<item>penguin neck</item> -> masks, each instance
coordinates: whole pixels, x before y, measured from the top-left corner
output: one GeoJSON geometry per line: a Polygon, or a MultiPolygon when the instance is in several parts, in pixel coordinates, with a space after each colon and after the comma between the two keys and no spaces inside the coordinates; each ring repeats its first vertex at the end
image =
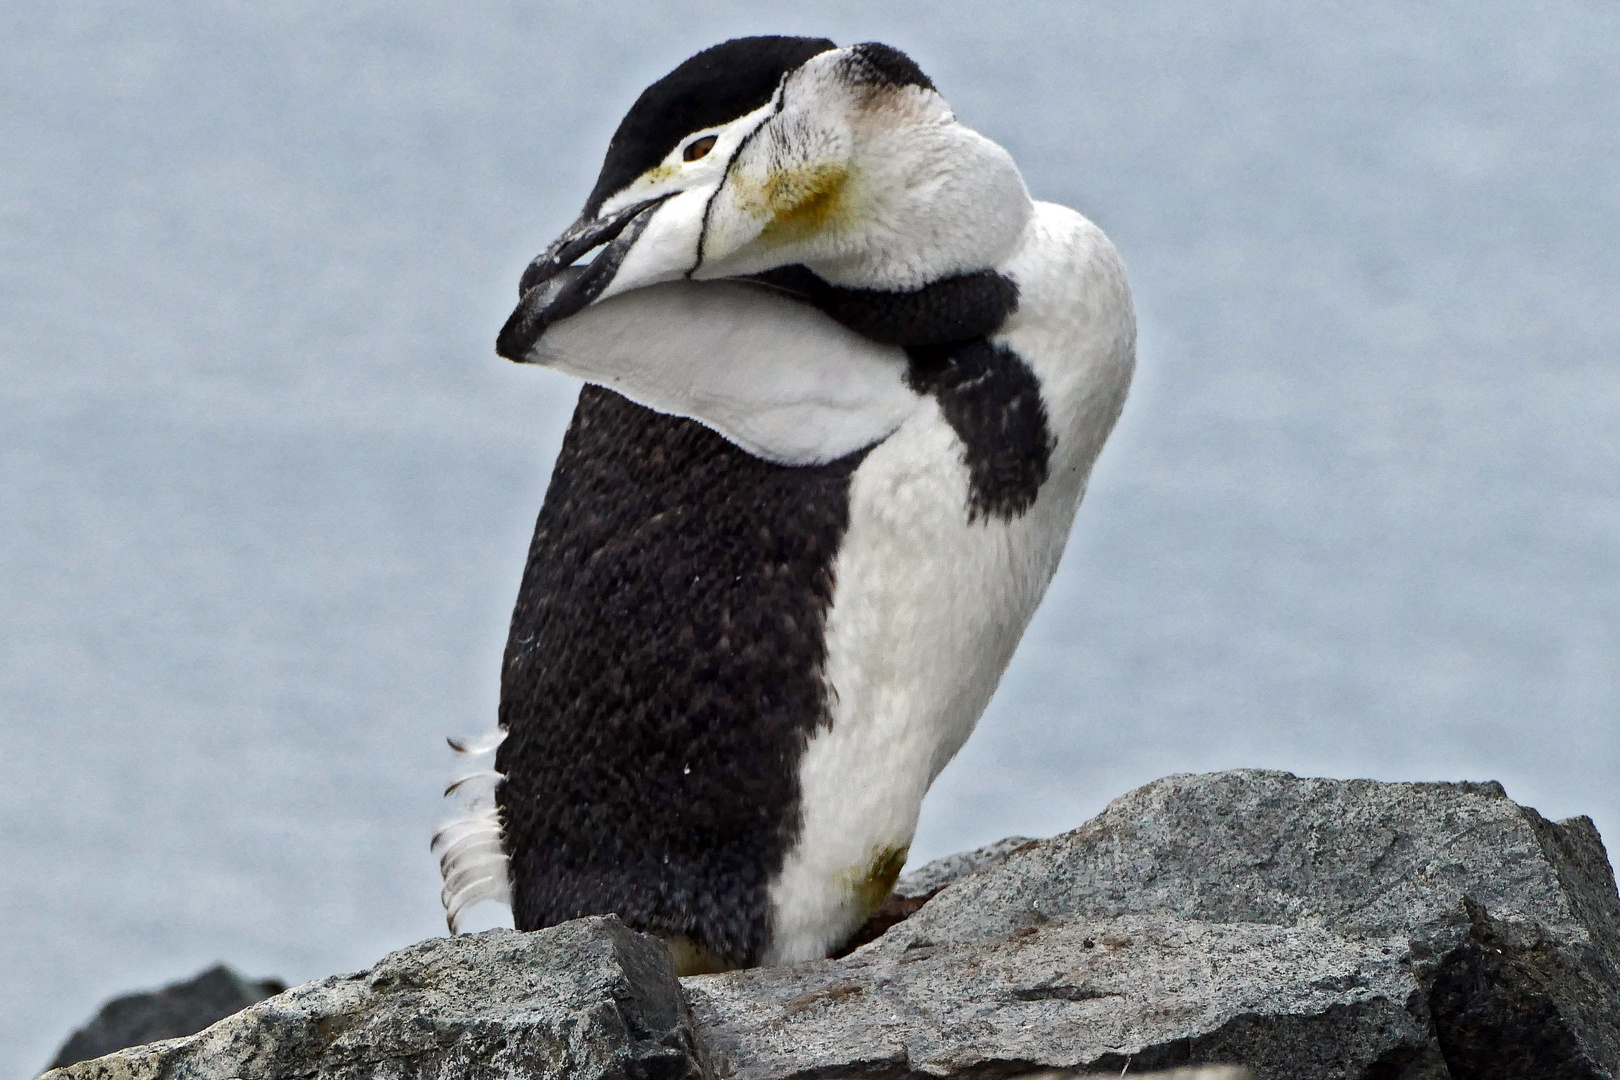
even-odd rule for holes
{"type": "Polygon", "coordinates": [[[930,346],[985,337],[995,332],[1018,305],[1018,287],[1012,280],[988,269],[949,276],[913,289],[854,288],[830,283],[803,265],[791,265],[756,275],[751,279],[795,297],[824,312],[840,324],[877,343],[906,347],[930,346]]]}

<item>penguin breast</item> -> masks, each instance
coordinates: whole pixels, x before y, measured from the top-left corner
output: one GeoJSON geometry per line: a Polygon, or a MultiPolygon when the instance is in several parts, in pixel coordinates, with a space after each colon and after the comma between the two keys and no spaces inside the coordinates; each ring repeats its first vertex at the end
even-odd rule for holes
{"type": "MultiPolygon", "coordinates": [[[[813,734],[798,765],[802,825],[771,887],[772,939],[767,961],[787,963],[823,956],[851,935],[874,906],[871,887],[896,853],[908,850],[927,788],[972,733],[1058,565],[1093,461],[1122,406],[1134,363],[1134,323],[1118,257],[1096,226],[1068,209],[1038,203],[1026,243],[1005,268],[1021,290],[1018,310],[991,339],[1003,366],[980,375],[975,424],[990,432],[1007,432],[1018,399],[993,385],[1034,380],[1050,427],[1051,457],[1037,491],[1026,501],[997,496],[997,473],[976,466],[997,448],[931,396],[863,460],[850,479],[848,523],[832,567],[834,588],[825,626],[829,722],[813,734]],[[986,504],[1003,512],[973,512],[986,504]]],[[[1021,490],[1028,478],[1000,473],[1005,485],[1021,490]]]]}

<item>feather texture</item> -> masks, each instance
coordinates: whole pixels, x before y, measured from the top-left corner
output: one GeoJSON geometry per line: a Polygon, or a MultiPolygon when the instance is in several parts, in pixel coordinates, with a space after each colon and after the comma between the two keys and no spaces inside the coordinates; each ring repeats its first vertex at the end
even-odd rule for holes
{"type": "MultiPolygon", "coordinates": [[[[460,794],[465,800],[461,813],[442,826],[432,839],[431,848],[438,855],[442,881],[441,897],[450,934],[458,934],[465,911],[487,899],[511,906],[510,872],[495,795],[495,788],[504,777],[494,769],[481,767],[452,780],[444,795],[460,794]]],[[[450,745],[460,757],[474,758],[495,752],[507,734],[500,730],[475,740],[448,739],[450,745]]]]}

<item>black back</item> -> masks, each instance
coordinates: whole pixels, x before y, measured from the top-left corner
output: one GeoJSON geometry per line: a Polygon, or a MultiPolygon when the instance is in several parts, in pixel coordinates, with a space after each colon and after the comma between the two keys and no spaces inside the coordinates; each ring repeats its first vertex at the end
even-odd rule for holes
{"type": "Polygon", "coordinates": [[[594,216],[605,200],[664,159],[688,134],[729,122],[768,103],[783,76],[817,54],[836,48],[830,39],[764,36],[734,39],[698,52],[645,90],[629,110],[611,139],[600,175],[585,206],[585,215],[594,216]]]}
{"type": "Polygon", "coordinates": [[[499,799],[512,873],[516,927],[531,930],[589,914],[616,912],[636,929],[683,934],[734,962],[755,962],[767,936],[768,886],[799,828],[797,762],[811,733],[827,720],[822,629],[833,587],[830,567],[848,520],[848,479],[865,452],[820,467],[782,467],[754,458],[696,422],[652,412],[604,388],[584,387],[538,520],[504,658],[500,720],[509,733],[498,754],[499,799]]]}

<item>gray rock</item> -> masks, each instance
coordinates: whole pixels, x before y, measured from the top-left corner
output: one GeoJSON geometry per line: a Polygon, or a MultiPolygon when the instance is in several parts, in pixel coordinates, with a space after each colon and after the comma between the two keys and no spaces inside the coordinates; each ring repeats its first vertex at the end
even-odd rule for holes
{"type": "Polygon", "coordinates": [[[1027,837],[1013,836],[969,852],[954,854],[931,862],[900,877],[893,890],[895,895],[907,899],[930,899],[945,887],[969,875],[1001,864],[1015,851],[1027,845],[1040,842],[1027,837]]]}
{"type": "Polygon", "coordinates": [[[69,1037],[49,1067],[56,1068],[99,1057],[114,1051],[151,1042],[194,1034],[222,1018],[287,989],[279,980],[248,980],[224,965],[217,965],[190,979],[154,991],[123,996],[108,1002],[87,1025],[69,1037]]]}
{"type": "Polygon", "coordinates": [[[936,860],[900,877],[890,895],[833,957],[840,958],[875,940],[894,926],[908,918],[948,885],[970,874],[999,864],[1015,851],[1035,841],[1016,835],[969,852],[955,854],[936,860]]]}
{"type": "Polygon", "coordinates": [[[1163,779],[1119,799],[1090,824],[1051,840],[1017,846],[1001,861],[958,880],[878,939],[843,959],[686,979],[685,987],[720,1076],[770,1078],[1006,1075],[1046,1068],[1119,1071],[1226,1062],[1249,1066],[1261,1080],[1473,1080],[1613,1077],[1620,1068],[1620,899],[1600,840],[1587,818],[1554,824],[1509,800],[1497,784],[1406,784],[1302,779],[1278,772],[1240,771],[1163,779]]]}
{"type": "Polygon", "coordinates": [[[1300,779],[1284,773],[1246,771],[1166,778],[1121,798],[1085,827],[1047,841],[1012,840],[926,866],[899,882],[887,931],[842,959],[676,980],[665,947],[607,916],[525,935],[507,931],[430,941],[387,957],[370,971],[309,984],[248,1008],[197,1035],[130,1050],[48,1074],[53,1080],[377,1080],[569,1077],[633,1080],[965,1077],[1058,1080],[1101,1076],[1190,1080],[1613,1080],[1620,1071],[1620,899],[1597,831],[1583,817],[1555,824],[1508,800],[1498,784],[1406,784],[1300,779]]]}
{"type": "Polygon", "coordinates": [[[585,919],[528,935],[502,929],[453,939],[433,939],[390,955],[368,971],[312,982],[250,1007],[195,1036],[153,1044],[45,1074],[51,1080],[360,1080],[364,1078],[458,1080],[555,1077],[575,1080],[685,1080],[710,1076],[666,948],[659,940],[632,932],[611,917],[585,919]]]}
{"type": "MultiPolygon", "coordinates": [[[[1130,1073],[1130,1080],[1255,1080],[1253,1073],[1241,1067],[1227,1066],[1194,1066],[1150,1073],[1130,1073]]],[[[1013,1080],[1119,1080],[1120,1074],[1111,1072],[1083,1074],[1065,1070],[1044,1070],[1018,1076],[1013,1080]]]]}

